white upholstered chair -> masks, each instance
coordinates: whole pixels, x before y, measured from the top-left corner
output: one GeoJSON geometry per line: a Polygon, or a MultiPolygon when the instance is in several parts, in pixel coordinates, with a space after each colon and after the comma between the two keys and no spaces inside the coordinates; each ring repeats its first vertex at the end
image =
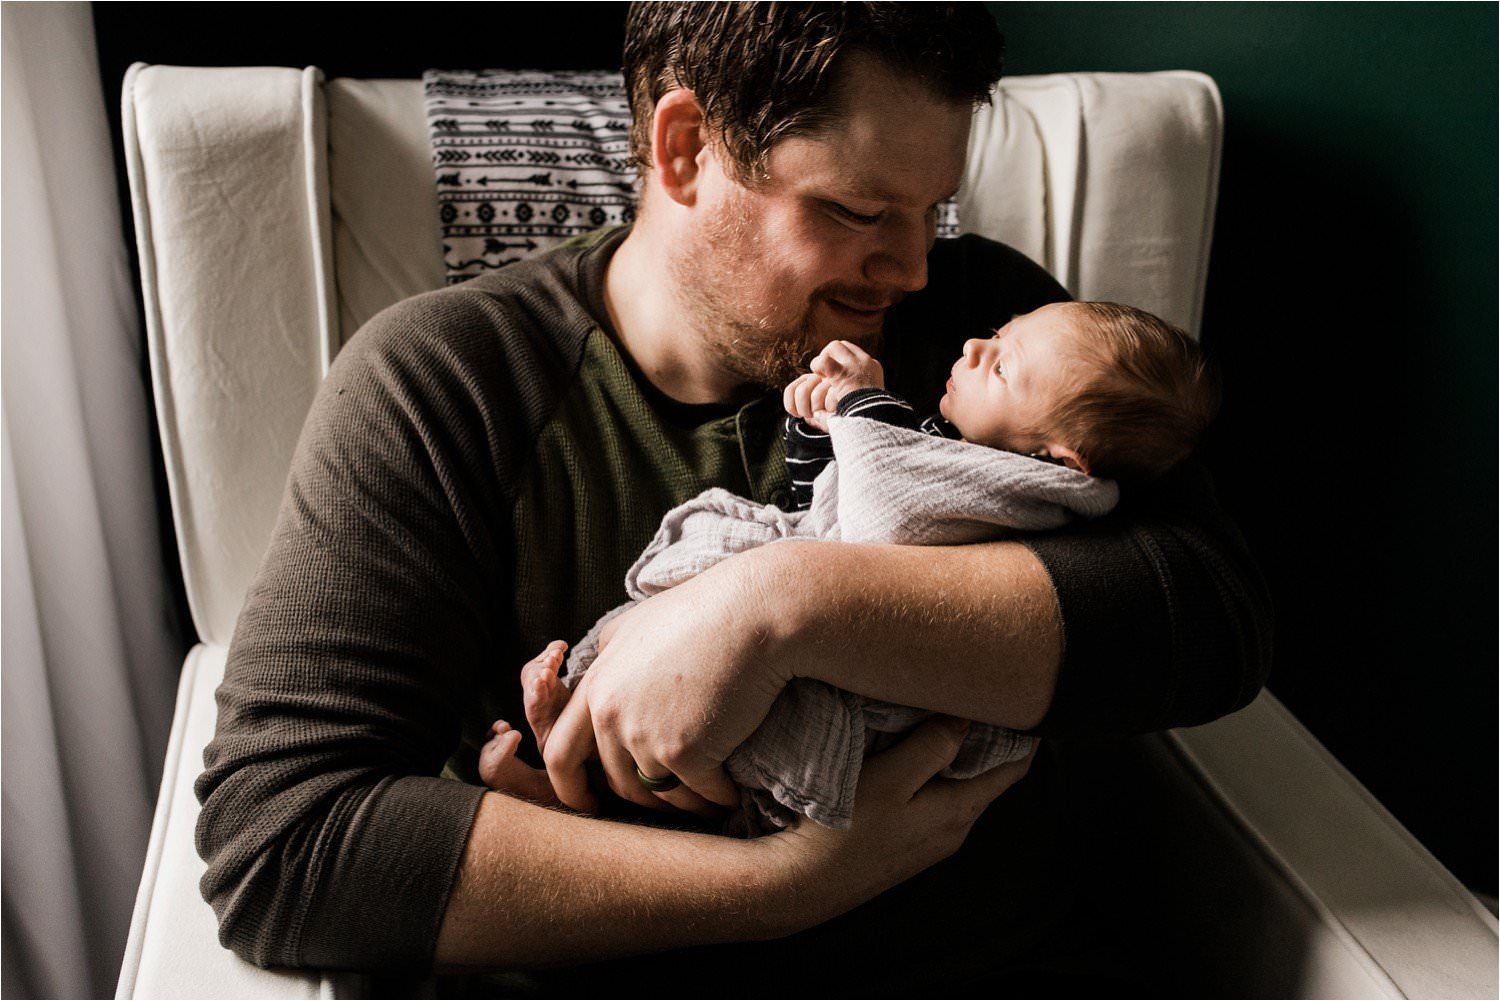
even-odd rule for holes
{"type": "MultiPolygon", "coordinates": [[[[124,85],[125,132],[157,406],[184,577],[200,641],[185,662],[157,812],[118,989],[119,997],[338,997],[390,989],[350,974],[257,970],[218,945],[214,915],[197,890],[203,868],[191,840],[198,809],[191,789],[216,717],[214,700],[235,619],[272,527],[294,444],[316,387],[343,341],[386,304],[443,285],[440,238],[421,87],[415,80],[325,80],[315,68],[203,69],[137,65],[124,85]]],[[[1157,893],[1146,935],[1165,982],[1209,996],[1496,996],[1496,920],[1356,782],[1272,696],[1263,693],[1249,708],[1215,724],[1126,742],[1132,773],[1155,829],[1121,866],[1144,870],[1157,893]]],[[[1009,242],[1045,265],[1078,297],[1134,302],[1198,331],[1217,188],[1222,115],[1214,82],[1198,73],[1082,74],[1010,79],[976,119],[960,210],[963,228],[1009,242]]]]}

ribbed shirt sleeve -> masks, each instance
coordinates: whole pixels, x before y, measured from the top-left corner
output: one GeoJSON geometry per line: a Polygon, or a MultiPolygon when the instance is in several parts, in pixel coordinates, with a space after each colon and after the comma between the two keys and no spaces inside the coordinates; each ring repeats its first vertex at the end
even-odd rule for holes
{"type": "Polygon", "coordinates": [[[1270,670],[1273,615],[1269,591],[1240,534],[1217,502],[1207,471],[1191,462],[1133,498],[1129,497],[1109,517],[1059,532],[1022,537],[1052,579],[1063,627],[1064,648],[1058,685],[1049,711],[1034,733],[1054,737],[1121,735],[1205,723],[1243,707],[1256,696],[1270,670]]]}
{"type": "Polygon", "coordinates": [[[344,349],[321,388],[299,440],[273,537],[238,621],[218,701],[219,721],[195,790],[202,805],[195,841],[208,866],[200,887],[219,917],[221,942],[254,964],[422,972],[429,968],[438,930],[482,789],[438,777],[459,739],[461,703],[479,690],[479,672],[494,670],[510,541],[492,522],[508,515],[503,488],[514,456],[519,399],[496,399],[495,387],[513,384],[507,369],[536,370],[536,361],[507,356],[482,296],[444,292],[402,303],[378,317],[344,349]]]}

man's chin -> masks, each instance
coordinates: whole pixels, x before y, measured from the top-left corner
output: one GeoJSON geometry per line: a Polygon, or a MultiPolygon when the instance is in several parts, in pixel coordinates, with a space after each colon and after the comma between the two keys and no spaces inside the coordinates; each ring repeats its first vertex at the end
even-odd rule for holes
{"type": "Polygon", "coordinates": [[[759,353],[746,355],[734,366],[746,379],[771,390],[778,390],[807,370],[812,359],[832,341],[847,340],[874,354],[879,352],[885,310],[880,310],[875,322],[845,322],[842,313],[826,300],[816,300],[816,304],[796,327],[772,336],[763,329],[757,330],[756,338],[764,345],[759,353]]]}

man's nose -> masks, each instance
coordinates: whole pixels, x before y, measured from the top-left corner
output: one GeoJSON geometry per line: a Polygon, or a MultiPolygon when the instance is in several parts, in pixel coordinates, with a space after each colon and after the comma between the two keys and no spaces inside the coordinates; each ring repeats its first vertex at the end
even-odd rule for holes
{"type": "Polygon", "coordinates": [[[875,284],[897,288],[904,292],[916,292],[927,285],[927,258],[930,247],[926,225],[906,223],[898,227],[890,227],[881,247],[867,260],[865,279],[875,284]]]}

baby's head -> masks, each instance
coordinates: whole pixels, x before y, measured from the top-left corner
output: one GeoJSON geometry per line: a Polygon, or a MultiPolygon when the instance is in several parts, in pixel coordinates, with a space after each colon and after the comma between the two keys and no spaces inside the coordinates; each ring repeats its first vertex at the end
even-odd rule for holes
{"type": "Polygon", "coordinates": [[[969,340],[938,408],[968,441],[1008,450],[1051,457],[1090,474],[1128,481],[1148,480],[1165,472],[1190,455],[1218,408],[1217,382],[1196,344],[1180,330],[1141,309],[1104,302],[1056,303],[1014,318],[989,339],[969,340]]]}

